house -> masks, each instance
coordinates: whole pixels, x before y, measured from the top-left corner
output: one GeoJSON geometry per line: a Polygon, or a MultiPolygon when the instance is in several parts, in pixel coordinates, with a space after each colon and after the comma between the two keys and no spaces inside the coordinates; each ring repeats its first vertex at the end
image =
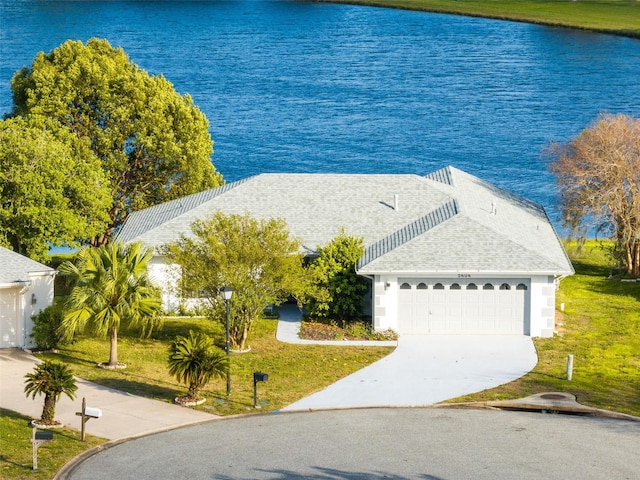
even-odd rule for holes
{"type": "Polygon", "coordinates": [[[28,348],[34,347],[35,343],[30,335],[33,328],[32,316],[53,303],[54,293],[54,282],[55,270],[3,247],[0,247],[0,348],[7,348],[11,347],[28,348]]]}
{"type": "MultiPolygon", "coordinates": [[[[555,324],[555,293],[561,278],[575,272],[543,208],[535,203],[490,184],[453,167],[447,167],[425,176],[401,174],[262,174],[136,212],[129,216],[118,236],[124,242],[140,241],[156,249],[189,231],[193,220],[209,217],[214,211],[242,214],[248,213],[257,218],[279,217],[285,219],[292,235],[301,239],[305,253],[310,255],[342,232],[364,238],[366,252],[357,264],[357,273],[369,279],[371,287],[367,309],[377,330],[394,329],[400,334],[518,334],[547,337],[553,335],[555,324]]],[[[173,283],[171,269],[158,254],[152,262],[151,274],[165,289],[165,307],[173,308],[178,300],[168,287],[173,283]]]]}

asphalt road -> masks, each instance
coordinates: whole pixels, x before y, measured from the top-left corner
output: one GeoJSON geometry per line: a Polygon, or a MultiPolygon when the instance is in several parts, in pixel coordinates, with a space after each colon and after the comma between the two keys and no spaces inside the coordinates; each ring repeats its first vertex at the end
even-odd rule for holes
{"type": "Polygon", "coordinates": [[[78,480],[149,479],[342,479],[346,480],[409,479],[637,479],[640,471],[640,422],[551,414],[478,410],[384,408],[270,414],[223,419],[140,438],[113,446],[62,472],[59,478],[78,480]]]}

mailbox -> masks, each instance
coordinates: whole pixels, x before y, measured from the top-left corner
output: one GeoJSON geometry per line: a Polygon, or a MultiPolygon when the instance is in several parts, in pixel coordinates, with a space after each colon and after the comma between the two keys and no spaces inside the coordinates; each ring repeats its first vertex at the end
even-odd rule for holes
{"type": "Polygon", "coordinates": [[[268,374],[260,372],[254,372],[254,382],[267,382],[268,380],[268,374]]]}
{"type": "Polygon", "coordinates": [[[49,441],[53,439],[53,432],[49,431],[36,431],[34,435],[34,440],[47,441],[49,441]]]}
{"type": "Polygon", "coordinates": [[[85,406],[84,413],[85,415],[92,418],[100,418],[102,415],[102,410],[98,408],[86,407],[85,406]]]}

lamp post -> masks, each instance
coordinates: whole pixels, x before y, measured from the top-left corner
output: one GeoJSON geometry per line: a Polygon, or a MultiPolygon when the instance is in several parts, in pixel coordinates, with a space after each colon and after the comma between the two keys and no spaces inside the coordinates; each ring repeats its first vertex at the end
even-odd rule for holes
{"type": "Polygon", "coordinates": [[[220,289],[220,292],[225,302],[226,312],[226,339],[225,350],[227,357],[226,387],[226,395],[229,396],[231,391],[230,376],[230,333],[229,329],[230,319],[230,300],[234,291],[230,286],[225,286],[220,289]]]}

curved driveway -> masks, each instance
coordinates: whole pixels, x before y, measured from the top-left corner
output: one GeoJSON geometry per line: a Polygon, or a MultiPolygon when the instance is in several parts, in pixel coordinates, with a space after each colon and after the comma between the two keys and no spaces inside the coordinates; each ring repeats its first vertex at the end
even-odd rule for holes
{"type": "Polygon", "coordinates": [[[614,478],[618,480],[636,478],[640,469],[640,423],[620,420],[534,413],[473,410],[430,409],[359,409],[273,414],[224,419],[140,438],[114,446],[61,473],[58,478],[78,480],[155,479],[163,478],[240,480],[247,479],[478,479],[593,479],[614,478]]]}

